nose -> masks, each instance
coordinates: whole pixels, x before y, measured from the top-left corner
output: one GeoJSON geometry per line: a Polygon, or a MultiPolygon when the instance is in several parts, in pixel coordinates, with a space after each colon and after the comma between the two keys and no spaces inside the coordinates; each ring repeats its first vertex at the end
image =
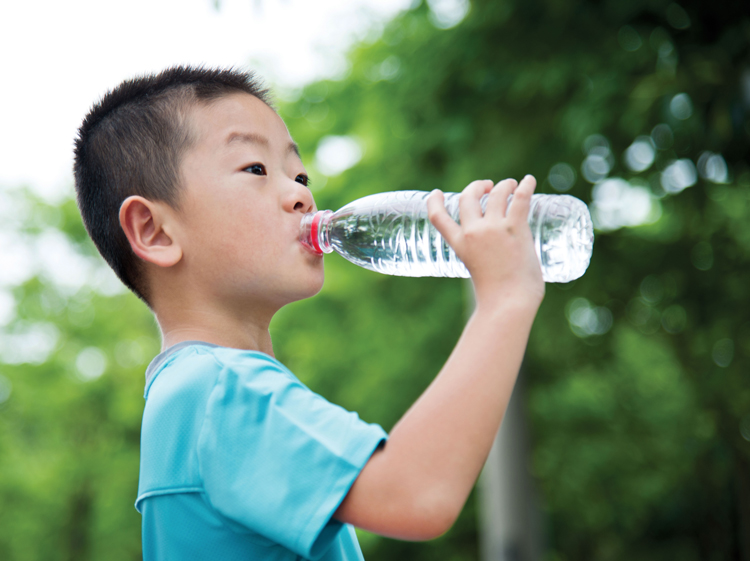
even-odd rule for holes
{"type": "Polygon", "coordinates": [[[307,187],[296,181],[292,181],[292,185],[287,194],[284,201],[284,209],[290,212],[298,212],[305,214],[316,210],[314,199],[308,187],[307,187]]]}

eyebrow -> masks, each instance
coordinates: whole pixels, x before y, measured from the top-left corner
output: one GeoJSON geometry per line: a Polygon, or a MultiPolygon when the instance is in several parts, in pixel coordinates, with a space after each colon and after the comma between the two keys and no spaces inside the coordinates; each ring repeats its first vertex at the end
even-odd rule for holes
{"type": "MultiPolygon", "coordinates": [[[[228,138],[227,145],[237,142],[260,145],[263,146],[268,147],[270,143],[268,139],[260,135],[252,133],[232,133],[228,138]]],[[[297,157],[301,159],[299,148],[295,142],[291,142],[287,147],[287,153],[294,153],[297,157]]]]}

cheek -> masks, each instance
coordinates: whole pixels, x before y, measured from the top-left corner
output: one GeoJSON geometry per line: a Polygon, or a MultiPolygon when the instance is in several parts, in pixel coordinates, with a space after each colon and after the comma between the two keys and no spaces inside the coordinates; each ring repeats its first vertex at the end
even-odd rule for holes
{"type": "Polygon", "coordinates": [[[260,244],[266,244],[270,241],[273,241],[270,209],[265,208],[260,204],[235,198],[231,198],[204,209],[205,224],[198,229],[216,243],[246,250],[255,248],[260,244]]]}
{"type": "Polygon", "coordinates": [[[271,273],[283,262],[283,255],[282,238],[267,214],[247,216],[239,212],[227,218],[221,230],[214,233],[213,247],[217,250],[216,259],[223,263],[217,267],[235,270],[262,276],[264,272],[271,273]]]}

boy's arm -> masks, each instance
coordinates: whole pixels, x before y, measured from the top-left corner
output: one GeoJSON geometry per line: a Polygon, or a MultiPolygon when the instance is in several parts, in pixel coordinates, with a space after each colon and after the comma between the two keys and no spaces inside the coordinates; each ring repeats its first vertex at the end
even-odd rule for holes
{"type": "Polygon", "coordinates": [[[466,188],[460,199],[461,226],[447,214],[439,194],[433,194],[428,202],[430,219],[471,272],[476,296],[476,308],[453,352],[437,377],[393,429],[386,444],[372,455],[334,515],[336,519],[385,536],[408,540],[424,540],[439,536],[451,527],[462,508],[486,460],[510,398],[536,311],[544,295],[544,284],[527,220],[531,195],[536,185],[534,178],[527,175],[517,187],[514,180],[506,180],[493,187],[489,181],[474,182],[466,188]],[[479,198],[490,191],[486,214],[482,216],[479,198]],[[507,197],[513,191],[515,197],[506,217],[507,197]]]}

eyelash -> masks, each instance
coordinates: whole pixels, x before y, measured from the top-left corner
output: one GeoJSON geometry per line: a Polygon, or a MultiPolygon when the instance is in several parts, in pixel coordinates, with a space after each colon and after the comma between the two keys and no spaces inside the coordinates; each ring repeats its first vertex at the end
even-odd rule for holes
{"type": "MultiPolygon", "coordinates": [[[[305,186],[310,186],[311,182],[310,178],[305,174],[299,174],[294,180],[305,186]],[[301,179],[303,181],[298,181],[301,179]]],[[[261,173],[255,175],[267,175],[265,167],[263,164],[256,163],[246,167],[244,170],[249,170],[253,168],[259,168],[261,171],[261,173]]],[[[250,171],[249,173],[255,173],[250,171]]]]}
{"type": "MultiPolygon", "coordinates": [[[[258,175],[266,175],[266,170],[264,165],[262,164],[257,163],[249,165],[242,171],[252,170],[250,169],[254,168],[260,168],[261,172],[260,174],[255,174],[258,175]]],[[[250,173],[255,173],[251,171],[250,171],[250,173]]]]}

